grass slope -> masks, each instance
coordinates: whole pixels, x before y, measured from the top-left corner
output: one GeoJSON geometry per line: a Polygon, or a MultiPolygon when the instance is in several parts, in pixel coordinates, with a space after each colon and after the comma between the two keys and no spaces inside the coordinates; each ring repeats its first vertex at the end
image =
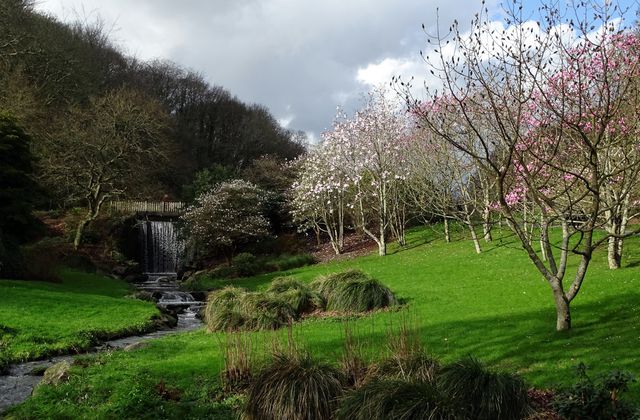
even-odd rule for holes
{"type": "MultiPolygon", "coordinates": [[[[483,244],[486,252],[476,255],[470,242],[463,240],[448,244],[440,240],[429,230],[415,230],[409,235],[410,245],[383,258],[374,255],[233,281],[233,285],[264,291],[273,277],[289,274],[307,282],[318,276],[350,268],[359,268],[381,281],[409,303],[407,309],[397,312],[384,312],[349,321],[360,340],[368,345],[370,359],[378,359],[384,356],[389,328],[408,318],[418,329],[428,351],[445,363],[472,354],[492,367],[520,373],[533,385],[544,387],[569,383],[574,379],[573,367],[583,361],[596,372],[624,369],[640,375],[638,360],[640,344],[640,239],[627,241],[623,268],[614,272],[607,269],[605,251],[600,251],[593,262],[581,293],[573,303],[573,330],[565,333],[555,333],[555,314],[551,292],[517,244],[507,237],[492,244],[483,244]]],[[[223,365],[220,346],[221,336],[198,331],[154,341],[146,348],[130,353],[118,352],[102,355],[90,363],[75,367],[70,384],[47,388],[12,412],[18,417],[78,417],[94,410],[100,415],[116,416],[129,410],[153,417],[200,417],[205,415],[225,418],[234,402],[221,399],[217,377],[223,365]],[[158,383],[181,390],[179,401],[168,400],[158,389],[158,383]]],[[[294,326],[294,336],[314,354],[334,363],[341,355],[345,322],[329,319],[310,319],[294,326]]],[[[254,334],[256,343],[270,340],[274,334],[286,337],[287,331],[254,334]]],[[[631,390],[632,398],[640,402],[640,387],[636,384],[631,390]]]]}
{"type": "Polygon", "coordinates": [[[6,280],[0,280],[0,349],[3,353],[4,358],[10,361],[19,361],[39,358],[54,354],[83,350],[91,346],[96,340],[114,336],[129,332],[137,332],[149,327],[151,318],[158,313],[154,305],[148,302],[123,298],[130,292],[130,286],[122,281],[97,275],[67,270],[62,273],[63,283],[52,283],[6,280]]]}

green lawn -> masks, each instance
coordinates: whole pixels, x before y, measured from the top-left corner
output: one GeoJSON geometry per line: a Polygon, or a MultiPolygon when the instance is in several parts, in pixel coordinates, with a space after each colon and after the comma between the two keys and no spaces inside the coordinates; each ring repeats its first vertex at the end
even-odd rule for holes
{"type": "MultiPolygon", "coordinates": [[[[444,362],[449,362],[471,353],[495,368],[519,372],[532,385],[545,388],[573,380],[573,366],[585,362],[596,373],[622,368],[640,376],[640,268],[640,240],[636,238],[627,242],[624,268],[613,272],[607,269],[604,249],[596,256],[580,294],[572,304],[574,329],[565,333],[555,333],[555,313],[551,293],[517,244],[507,238],[486,246],[484,254],[476,255],[470,242],[462,240],[449,244],[434,238],[432,230],[411,231],[409,247],[403,250],[392,249],[392,254],[383,258],[374,255],[287,271],[302,280],[310,280],[319,275],[350,268],[360,268],[389,286],[408,303],[402,311],[378,313],[349,322],[359,338],[368,345],[370,359],[384,356],[388,331],[406,318],[417,328],[429,352],[444,362]]],[[[12,412],[18,417],[77,416],[95,410],[100,415],[117,417],[125,413],[173,417],[226,416],[229,402],[222,402],[218,390],[218,374],[222,365],[219,335],[198,331],[157,340],[144,349],[129,353],[119,351],[103,355],[75,368],[70,384],[48,388],[12,412]],[[161,382],[180,391],[180,402],[163,400],[154,387],[161,382]]],[[[341,354],[345,322],[331,319],[312,319],[295,325],[294,334],[298,341],[320,358],[335,361],[341,354]]],[[[283,273],[272,273],[254,278],[237,280],[232,283],[254,289],[263,289],[272,278],[283,273]]],[[[640,401],[640,387],[635,384],[631,391],[633,400],[640,401]]],[[[255,333],[257,343],[274,333],[255,333]]],[[[266,346],[257,345],[263,352],[266,346]]]]}
{"type": "Polygon", "coordinates": [[[3,360],[14,361],[34,359],[50,355],[83,350],[94,344],[96,340],[144,330],[151,326],[150,319],[159,312],[152,303],[123,298],[132,291],[126,282],[102,276],[67,270],[62,272],[63,283],[53,283],[7,280],[0,280],[0,349],[3,353],[3,360]]]}

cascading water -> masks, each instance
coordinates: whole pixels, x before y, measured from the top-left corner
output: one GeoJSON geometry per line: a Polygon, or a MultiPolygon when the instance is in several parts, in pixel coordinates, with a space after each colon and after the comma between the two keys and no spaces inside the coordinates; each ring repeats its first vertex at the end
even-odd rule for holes
{"type": "Polygon", "coordinates": [[[195,300],[191,294],[179,290],[179,286],[176,281],[181,257],[184,251],[184,244],[178,237],[174,222],[167,220],[146,220],[141,222],[140,234],[141,254],[144,271],[147,276],[147,281],[137,284],[138,288],[152,293],[157,301],[158,306],[175,311],[178,316],[178,328],[194,328],[201,325],[201,321],[195,317],[199,310],[204,306],[204,302],[195,300]]]}
{"type": "Polygon", "coordinates": [[[140,232],[144,270],[146,274],[155,275],[175,275],[178,270],[183,247],[182,242],[178,239],[176,230],[173,221],[143,221],[140,232]]]}

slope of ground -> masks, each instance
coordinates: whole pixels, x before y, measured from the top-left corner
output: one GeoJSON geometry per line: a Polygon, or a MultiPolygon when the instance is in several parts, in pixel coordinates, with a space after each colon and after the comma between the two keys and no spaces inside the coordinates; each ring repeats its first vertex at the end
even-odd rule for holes
{"type": "MultiPolygon", "coordinates": [[[[550,290],[535,270],[520,247],[507,235],[491,244],[483,244],[486,251],[477,256],[470,241],[461,240],[448,244],[436,238],[432,230],[414,230],[409,237],[409,245],[404,249],[393,249],[386,258],[373,255],[233,281],[237,285],[255,289],[264,289],[273,277],[288,274],[307,282],[319,275],[350,268],[360,268],[389,286],[408,303],[404,310],[379,313],[348,321],[370,359],[379,359],[385,354],[388,331],[407,319],[417,329],[429,352],[445,363],[472,354],[495,368],[518,372],[533,386],[548,387],[573,381],[574,366],[583,361],[594,373],[623,368],[639,375],[640,321],[640,242],[638,238],[628,241],[623,269],[608,271],[604,249],[597,255],[580,294],[572,305],[574,328],[565,334],[555,332],[555,312],[550,290]]],[[[12,412],[18,417],[78,416],[93,410],[100,415],[110,416],[146,414],[157,417],[223,415],[233,403],[223,399],[220,392],[219,373],[223,364],[221,348],[222,336],[199,331],[155,341],[146,348],[133,352],[113,352],[76,367],[69,383],[47,388],[12,412]],[[174,399],[166,399],[166,388],[176,390],[174,399]]],[[[320,358],[334,362],[341,356],[346,320],[310,319],[294,326],[293,333],[298,343],[320,358]]],[[[286,337],[287,331],[251,334],[259,358],[267,353],[274,336],[286,337]]],[[[640,387],[633,385],[632,398],[640,401],[640,387]]]]}

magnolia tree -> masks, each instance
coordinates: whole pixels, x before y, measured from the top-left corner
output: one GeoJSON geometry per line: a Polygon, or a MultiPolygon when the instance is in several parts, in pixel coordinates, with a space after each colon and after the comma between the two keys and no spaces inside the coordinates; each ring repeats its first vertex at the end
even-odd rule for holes
{"type": "Polygon", "coordinates": [[[402,246],[405,242],[406,208],[405,210],[404,190],[407,173],[407,119],[404,113],[399,112],[394,103],[386,99],[384,90],[369,94],[367,103],[356,114],[345,131],[341,133],[343,143],[351,148],[347,156],[349,160],[350,178],[355,189],[354,218],[361,229],[377,243],[381,257],[386,255],[387,241],[387,234],[391,229],[402,246]]]}
{"type": "Polygon", "coordinates": [[[619,229],[601,237],[595,233],[608,221],[619,204],[630,198],[631,189],[622,184],[634,185],[640,162],[633,141],[638,130],[637,71],[638,66],[636,40],[615,25],[624,14],[607,2],[603,5],[582,3],[570,12],[574,20],[562,20],[563,11],[553,7],[541,7],[542,18],[540,23],[523,20],[521,3],[511,1],[505,6],[508,28],[498,28],[490,22],[486,9],[474,19],[470,32],[462,34],[455,22],[448,34],[439,34],[430,39],[437,45],[434,55],[426,58],[444,88],[439,92],[429,91],[430,100],[425,104],[410,99],[411,107],[423,124],[439,137],[476,162],[495,182],[497,198],[495,205],[520,241],[529,258],[550,286],[556,307],[556,328],[563,331],[571,328],[570,304],[580,291],[594,251],[613,237],[614,242],[629,234],[619,229]],[[526,226],[532,219],[523,217],[522,209],[524,204],[536,214],[541,249],[534,247],[526,226]],[[470,136],[463,137],[444,129],[451,118],[461,119],[470,136]],[[560,242],[552,238],[553,226],[560,226],[560,242]],[[616,198],[608,199],[613,185],[617,194],[616,198]],[[439,102],[447,105],[434,111],[439,102]],[[573,257],[576,264],[568,264],[573,257]]]}
{"type": "Polygon", "coordinates": [[[490,199],[492,191],[492,180],[483,173],[475,161],[435,135],[428,129],[416,128],[409,147],[408,159],[409,177],[407,199],[425,215],[436,215],[444,221],[445,241],[450,242],[449,220],[453,220],[464,224],[469,230],[476,252],[480,254],[482,250],[477,230],[480,223],[483,227],[483,235],[486,241],[491,241],[491,215],[492,203],[490,199]]]}
{"type": "Polygon", "coordinates": [[[386,99],[383,92],[377,92],[370,95],[364,107],[351,118],[340,113],[332,130],[323,134],[322,142],[300,162],[300,175],[293,187],[293,197],[294,217],[302,227],[314,227],[317,232],[326,232],[336,253],[343,252],[345,221],[349,220],[377,243],[380,255],[386,255],[388,237],[390,233],[403,245],[407,213],[404,197],[404,183],[406,176],[406,117],[386,99]]]}
{"type": "Polygon", "coordinates": [[[310,151],[293,164],[297,166],[299,176],[292,186],[291,208],[294,220],[302,230],[312,228],[316,233],[319,242],[321,232],[328,234],[333,251],[337,254],[343,253],[345,226],[348,208],[352,203],[353,190],[347,167],[346,156],[350,149],[340,141],[340,135],[346,122],[342,121],[344,117],[339,114],[332,131],[322,133],[322,143],[310,151]]]}
{"type": "Polygon", "coordinates": [[[265,192],[253,184],[243,180],[233,180],[219,184],[209,191],[200,195],[193,206],[189,207],[180,219],[184,223],[183,234],[187,240],[187,245],[207,256],[211,255],[217,252],[223,252],[229,261],[238,247],[262,239],[269,235],[270,227],[269,222],[264,215],[265,192]]]}

